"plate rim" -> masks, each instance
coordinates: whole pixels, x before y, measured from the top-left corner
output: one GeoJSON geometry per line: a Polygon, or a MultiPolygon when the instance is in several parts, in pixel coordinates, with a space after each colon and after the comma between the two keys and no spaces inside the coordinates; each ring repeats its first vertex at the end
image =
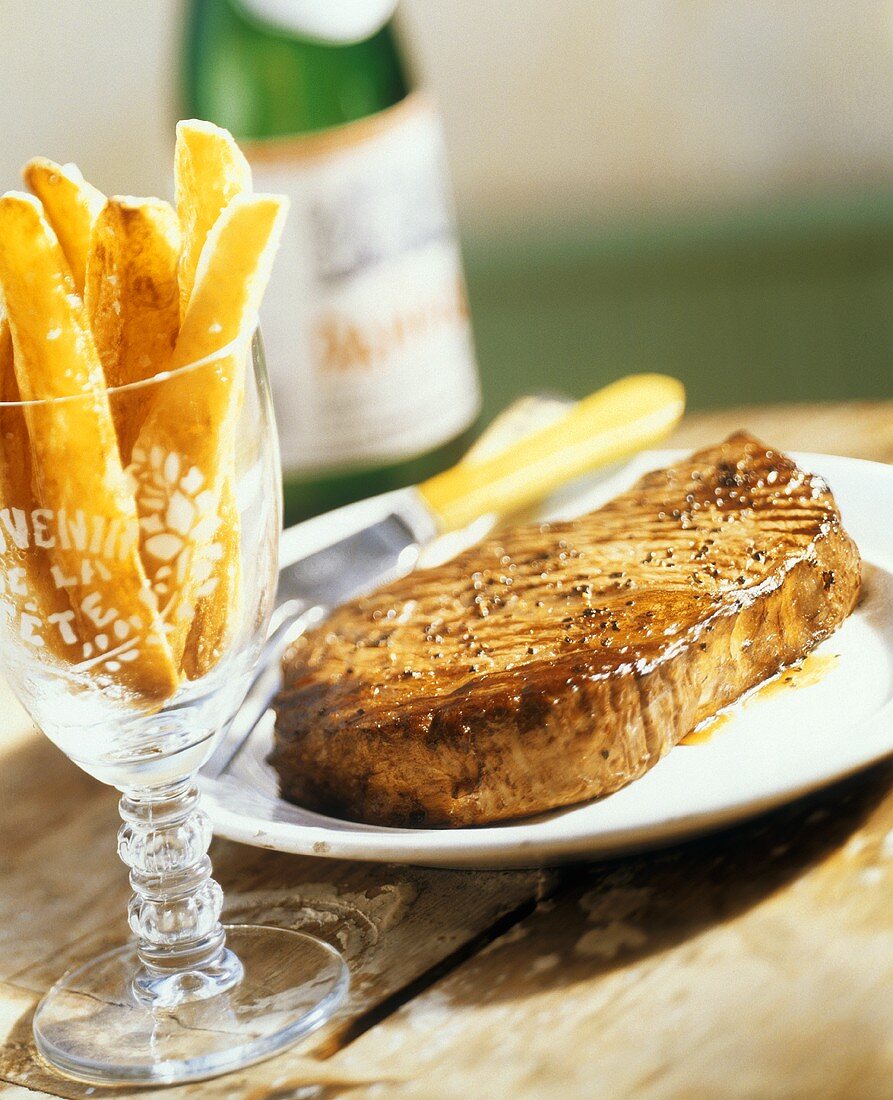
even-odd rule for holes
{"type": "MultiPolygon", "coordinates": [[[[561,836],[537,836],[536,825],[556,814],[571,813],[588,803],[582,803],[533,819],[454,829],[396,829],[338,821],[338,829],[325,827],[325,818],[319,814],[320,823],[275,822],[229,809],[222,801],[226,792],[226,776],[214,781],[199,775],[204,809],[211,815],[215,835],[253,846],[294,854],[365,861],[466,868],[531,867],[577,859],[601,859],[666,846],[700,834],[720,830],[842,780],[893,755],[893,697],[874,714],[855,725],[865,737],[858,750],[820,757],[792,783],[779,778],[773,785],[757,794],[644,823],[584,829],[561,836]]],[[[793,458],[808,469],[814,463],[820,476],[825,463],[863,470],[888,480],[893,490],[893,466],[876,461],[816,452],[790,451],[793,458]]],[[[693,452],[676,448],[645,451],[631,458],[630,465],[646,470],[693,452]]],[[[865,558],[893,575],[893,541],[878,554],[867,548],[865,558]]],[[[359,512],[395,494],[387,493],[350,506],[359,512]]],[[[282,562],[294,560],[287,532],[283,533],[282,562]]]]}

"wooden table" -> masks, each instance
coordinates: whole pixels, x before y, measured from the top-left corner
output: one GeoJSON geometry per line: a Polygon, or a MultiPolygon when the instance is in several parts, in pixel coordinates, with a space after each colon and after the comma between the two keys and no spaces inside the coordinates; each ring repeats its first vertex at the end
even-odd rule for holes
{"type": "MultiPolygon", "coordinates": [[[[303,1086],[320,1085],[325,1097],[887,1097],[893,1093],[893,766],[890,762],[741,827],[653,854],[570,869],[496,873],[443,871],[293,857],[216,841],[211,853],[233,917],[310,930],[338,944],[350,962],[354,985],[347,1008],[336,1022],[301,1047],[239,1074],[151,1095],[277,1098],[311,1095],[303,1086]]],[[[1,700],[0,863],[0,1097],[102,1095],[53,1074],[37,1059],[31,1041],[31,1013],[38,997],[73,960],[88,957],[125,939],[126,876],[115,855],[115,795],[80,772],[33,730],[6,694],[1,700]]],[[[743,425],[781,447],[822,450],[893,462],[893,402],[884,404],[753,409],[689,417],[673,442],[694,446],[743,425]]]]}

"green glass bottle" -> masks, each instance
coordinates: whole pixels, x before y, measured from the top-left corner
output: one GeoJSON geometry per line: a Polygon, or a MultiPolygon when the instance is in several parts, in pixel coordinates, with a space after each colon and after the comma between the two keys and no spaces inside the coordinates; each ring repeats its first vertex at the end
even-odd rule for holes
{"type": "Polygon", "coordinates": [[[431,101],[412,87],[390,20],[395,0],[369,0],[364,6],[336,0],[193,0],[188,26],[185,74],[185,111],[231,129],[251,162],[256,190],[287,193],[292,209],[261,318],[282,448],[287,522],[429,476],[456,460],[467,443],[479,409],[479,388],[439,120],[431,101]]]}

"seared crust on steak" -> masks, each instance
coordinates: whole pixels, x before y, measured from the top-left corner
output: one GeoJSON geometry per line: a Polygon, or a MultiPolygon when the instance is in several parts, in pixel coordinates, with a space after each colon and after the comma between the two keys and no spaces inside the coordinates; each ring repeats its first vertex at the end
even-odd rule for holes
{"type": "Polygon", "coordinates": [[[501,532],[440,567],[419,571],[336,610],[322,626],[293,645],[284,662],[285,685],[277,701],[276,741],[272,757],[284,798],[324,812],[391,826],[461,826],[527,815],[611,793],[643,774],[700,722],[805,654],[837,628],[856,603],[860,581],[859,557],[826,483],[744,433],[667,468],[653,472],[602,508],[571,522],[521,526],[501,532]]]}

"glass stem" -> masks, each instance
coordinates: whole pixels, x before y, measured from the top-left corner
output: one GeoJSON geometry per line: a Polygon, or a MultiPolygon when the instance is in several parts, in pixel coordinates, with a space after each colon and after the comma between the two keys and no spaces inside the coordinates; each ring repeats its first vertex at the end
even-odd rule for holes
{"type": "Polygon", "coordinates": [[[130,870],[130,882],[134,892],[129,905],[129,925],[138,939],[137,951],[139,966],[133,982],[134,996],[152,1006],[169,1007],[222,993],[240,980],[242,972],[238,959],[225,947],[225,931],[219,920],[224,893],[211,875],[211,864],[207,851],[213,834],[209,817],[199,808],[198,789],[190,778],[156,788],[133,788],[125,790],[118,806],[123,822],[118,834],[118,853],[130,870]]]}

